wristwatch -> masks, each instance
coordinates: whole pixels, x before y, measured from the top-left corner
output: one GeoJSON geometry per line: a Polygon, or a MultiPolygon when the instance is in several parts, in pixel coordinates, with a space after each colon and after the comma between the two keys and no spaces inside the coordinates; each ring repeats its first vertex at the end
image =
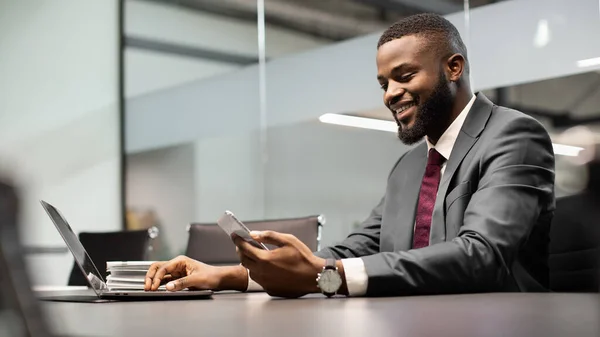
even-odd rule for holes
{"type": "Polygon", "coordinates": [[[326,263],[321,273],[319,272],[316,280],[319,288],[320,288],[322,293],[328,297],[334,296],[342,285],[342,278],[338,271],[338,269],[336,266],[336,259],[326,259],[326,263]]]}

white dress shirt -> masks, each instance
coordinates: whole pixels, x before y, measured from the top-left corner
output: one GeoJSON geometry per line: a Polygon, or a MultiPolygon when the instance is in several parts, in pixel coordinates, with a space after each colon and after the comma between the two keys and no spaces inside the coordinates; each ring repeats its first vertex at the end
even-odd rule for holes
{"type": "MultiPolygon", "coordinates": [[[[470,100],[461,112],[446,130],[434,146],[426,136],[425,140],[429,149],[434,148],[446,159],[442,165],[441,170],[442,177],[445,170],[447,159],[450,157],[453,147],[468,114],[476,98],[474,94],[470,100]]],[[[341,260],[343,265],[349,296],[362,296],[366,294],[368,283],[368,276],[362,258],[349,258],[341,260]]],[[[248,275],[248,286],[247,291],[255,291],[262,290],[262,287],[254,281],[248,275]]]]}

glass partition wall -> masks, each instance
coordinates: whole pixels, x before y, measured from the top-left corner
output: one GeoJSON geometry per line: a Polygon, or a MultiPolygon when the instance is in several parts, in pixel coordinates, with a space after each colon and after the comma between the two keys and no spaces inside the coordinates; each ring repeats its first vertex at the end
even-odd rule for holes
{"type": "Polygon", "coordinates": [[[576,193],[579,176],[568,158],[579,150],[571,128],[585,126],[595,138],[597,133],[600,68],[600,39],[588,39],[600,31],[598,1],[582,0],[576,7],[566,0],[498,1],[354,1],[350,0],[312,1],[267,0],[251,1],[154,1],[126,0],[126,97],[127,199],[128,229],[159,225],[162,246],[156,249],[156,258],[168,258],[184,252],[187,242],[186,226],[191,222],[214,222],[226,208],[243,220],[273,219],[320,214],[326,219],[322,235],[323,246],[340,240],[365,219],[384,193],[387,176],[398,157],[411,148],[397,140],[391,114],[383,107],[381,90],[376,80],[375,54],[378,37],[395,20],[414,13],[435,12],[444,15],[457,26],[468,48],[472,87],[497,103],[524,111],[542,122],[551,134],[557,156],[557,195],[576,193]],[[359,127],[346,126],[343,119],[360,117],[359,127]],[[383,126],[376,129],[367,127],[373,122],[383,126]]]}

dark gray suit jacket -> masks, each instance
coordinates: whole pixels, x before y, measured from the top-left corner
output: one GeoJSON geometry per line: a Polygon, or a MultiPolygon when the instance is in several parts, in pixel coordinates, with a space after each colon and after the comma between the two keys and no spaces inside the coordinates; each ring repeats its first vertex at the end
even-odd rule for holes
{"type": "Polygon", "coordinates": [[[359,229],[352,233],[341,243],[321,250],[315,254],[322,257],[346,258],[362,257],[368,276],[368,296],[510,291],[546,291],[548,284],[548,244],[549,228],[555,207],[554,186],[554,158],[551,140],[543,126],[534,119],[520,112],[495,105],[479,92],[462,127],[447,163],[439,188],[431,224],[430,247],[411,250],[414,223],[420,185],[426,164],[427,145],[423,143],[401,156],[389,176],[385,195],[359,229]]]}

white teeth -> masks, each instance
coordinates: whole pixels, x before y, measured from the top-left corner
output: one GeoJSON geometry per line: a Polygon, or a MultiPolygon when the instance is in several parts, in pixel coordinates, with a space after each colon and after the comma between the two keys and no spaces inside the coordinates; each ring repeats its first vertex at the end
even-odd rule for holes
{"type": "Polygon", "coordinates": [[[396,113],[401,113],[411,107],[415,105],[414,103],[408,103],[410,104],[403,105],[403,106],[398,108],[397,110],[396,108],[396,113]]]}

